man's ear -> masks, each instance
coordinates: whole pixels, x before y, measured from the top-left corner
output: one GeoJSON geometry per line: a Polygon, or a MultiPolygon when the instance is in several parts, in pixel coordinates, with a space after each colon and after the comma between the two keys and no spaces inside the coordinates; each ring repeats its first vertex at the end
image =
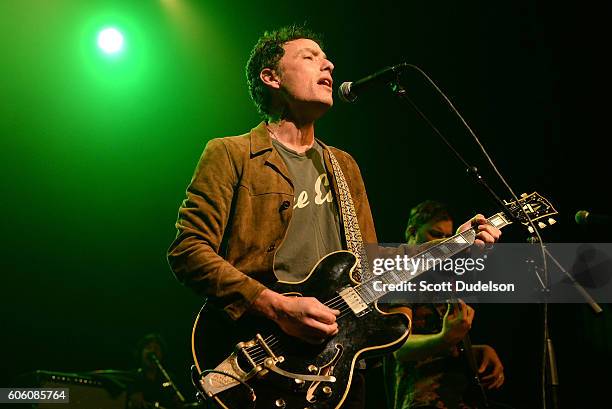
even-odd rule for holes
{"type": "Polygon", "coordinates": [[[278,89],[280,88],[280,79],[277,74],[273,69],[269,68],[264,68],[260,73],[260,78],[264,84],[273,88],[278,89]]]}

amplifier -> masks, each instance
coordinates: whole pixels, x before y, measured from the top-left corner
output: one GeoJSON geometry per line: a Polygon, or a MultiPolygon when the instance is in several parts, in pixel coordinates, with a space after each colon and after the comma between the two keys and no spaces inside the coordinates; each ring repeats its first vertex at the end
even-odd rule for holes
{"type": "Polygon", "coordinates": [[[69,388],[69,404],[61,405],[50,403],[41,403],[34,407],[41,409],[47,408],[52,409],[59,409],[58,406],[70,408],[95,409],[126,409],[126,392],[124,388],[120,383],[110,382],[106,380],[102,380],[94,376],[71,373],[67,373],[44,371],[38,371],[33,372],[34,384],[30,387],[47,388],[69,388]]]}

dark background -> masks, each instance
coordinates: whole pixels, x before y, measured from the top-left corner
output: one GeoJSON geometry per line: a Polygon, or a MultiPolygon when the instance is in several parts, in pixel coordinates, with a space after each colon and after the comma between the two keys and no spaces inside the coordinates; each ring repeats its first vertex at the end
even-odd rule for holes
{"type": "MultiPolygon", "coordinates": [[[[190,361],[190,328],[202,301],[174,280],[164,256],[175,233],[173,222],[203,145],[213,137],[242,134],[259,123],[246,86],[243,69],[252,46],[263,30],[301,21],[325,35],[325,51],[335,65],[335,86],[404,60],[422,67],[445,91],[477,133],[516,193],[537,191],[551,199],[560,213],[557,226],[544,231],[544,240],[561,242],[610,241],[605,228],[578,229],[572,218],[577,209],[610,214],[609,100],[609,6],[594,4],[566,6],[544,1],[468,2],[360,2],[91,1],[7,1],[0,3],[0,58],[0,162],[3,290],[0,387],[13,385],[18,375],[37,369],[73,372],[134,367],[131,353],[138,339],[147,332],[161,332],[169,346],[169,366],[190,396],[187,372],[190,361]],[[109,62],[96,52],[95,33],[107,23],[125,29],[128,46],[121,60],[109,62]]],[[[350,106],[338,102],[317,126],[317,135],[329,144],[351,152],[361,167],[381,242],[401,242],[409,208],[427,197],[449,203],[458,221],[498,211],[485,194],[467,178],[463,167],[413,110],[396,100],[388,90],[379,89],[350,106]]],[[[552,335],[557,347],[563,408],[604,407],[612,333],[610,311],[596,318],[585,305],[552,305],[551,312],[552,335]]],[[[497,399],[524,409],[539,407],[540,307],[533,305],[477,306],[473,340],[495,346],[505,365],[507,382],[497,399]]],[[[409,94],[504,198],[508,197],[466,131],[416,75],[406,77],[409,94]]],[[[513,226],[503,233],[505,241],[524,241],[524,231],[513,226]]]]}

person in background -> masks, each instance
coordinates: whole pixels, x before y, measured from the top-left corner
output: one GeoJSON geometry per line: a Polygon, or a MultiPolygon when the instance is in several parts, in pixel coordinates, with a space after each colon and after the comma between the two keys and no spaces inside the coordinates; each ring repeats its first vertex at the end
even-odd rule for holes
{"type": "Polygon", "coordinates": [[[166,345],[162,337],[158,334],[147,334],[138,342],[135,353],[139,366],[134,372],[133,377],[133,382],[128,386],[127,403],[128,409],[143,409],[156,408],[177,409],[181,407],[181,400],[156,363],[155,360],[162,364],[166,354],[166,345]]]}
{"type": "MultiPolygon", "coordinates": [[[[469,332],[474,318],[474,309],[460,300],[456,308],[448,308],[448,304],[412,304],[413,324],[412,333],[404,345],[385,361],[386,371],[394,380],[392,395],[395,409],[424,408],[450,409],[471,407],[464,395],[469,387],[470,377],[466,362],[460,355],[458,345],[469,332]]],[[[417,245],[434,240],[447,238],[453,236],[453,221],[447,207],[437,201],[427,200],[411,209],[405,234],[407,245],[417,245]]],[[[473,345],[473,351],[478,367],[478,374],[484,387],[490,389],[501,387],[504,382],[503,366],[495,350],[489,345],[473,345]]]]}

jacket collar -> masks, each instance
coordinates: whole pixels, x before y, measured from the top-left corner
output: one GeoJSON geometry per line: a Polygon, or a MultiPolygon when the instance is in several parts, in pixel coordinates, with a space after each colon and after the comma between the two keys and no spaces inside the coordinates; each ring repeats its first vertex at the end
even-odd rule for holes
{"type": "Polygon", "coordinates": [[[287,167],[284,161],[276,149],[273,148],[272,141],[266,126],[265,122],[261,122],[259,125],[251,130],[250,136],[251,158],[253,158],[262,152],[269,151],[269,152],[265,157],[266,164],[274,169],[284,177],[291,186],[293,186],[293,181],[292,181],[287,167]]]}
{"type": "Polygon", "coordinates": [[[264,151],[273,149],[271,138],[266,127],[265,121],[264,123],[263,121],[250,131],[250,143],[251,155],[254,156],[264,151]]]}
{"type": "MultiPolygon", "coordinates": [[[[263,121],[250,131],[250,143],[251,155],[256,155],[266,150],[272,150],[273,148],[271,138],[267,129],[265,121],[263,121]]],[[[329,147],[319,139],[315,138],[317,142],[319,142],[325,151],[329,149],[329,147]]]]}
{"type": "MultiPolygon", "coordinates": [[[[263,121],[250,131],[250,142],[251,158],[252,158],[265,151],[271,151],[265,158],[266,163],[277,171],[293,186],[293,182],[291,179],[289,172],[285,163],[281,156],[273,146],[272,141],[264,121],[263,121]]],[[[335,178],[333,174],[333,169],[329,157],[329,150],[328,146],[318,139],[315,140],[320,143],[324,150],[324,161],[328,174],[330,174],[333,186],[337,192],[337,187],[335,178]]]]}
{"type": "MultiPolygon", "coordinates": [[[[266,163],[277,171],[293,186],[293,181],[292,181],[288,170],[284,161],[272,144],[271,138],[263,120],[259,125],[252,129],[250,133],[251,158],[264,151],[271,151],[266,158],[266,163]]],[[[323,156],[325,167],[331,180],[335,196],[338,197],[339,191],[334,171],[331,162],[329,152],[331,152],[328,146],[320,140],[316,139],[323,148],[324,152],[323,156]]]]}

